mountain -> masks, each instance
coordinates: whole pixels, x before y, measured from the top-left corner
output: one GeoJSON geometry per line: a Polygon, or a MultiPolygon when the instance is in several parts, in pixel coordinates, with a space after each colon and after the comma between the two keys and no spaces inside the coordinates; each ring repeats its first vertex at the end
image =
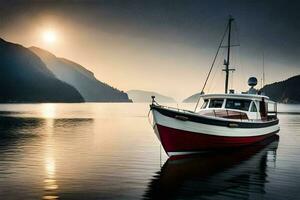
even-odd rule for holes
{"type": "Polygon", "coordinates": [[[151,96],[155,96],[155,100],[158,102],[172,103],[176,102],[173,98],[162,95],[155,92],[139,90],[130,90],[126,92],[128,93],[130,100],[131,98],[133,102],[150,102],[152,101],[151,96]]]}
{"type": "Polygon", "coordinates": [[[86,102],[131,102],[129,99],[127,94],[100,81],[96,79],[93,73],[80,65],[76,63],[66,59],[57,57],[49,52],[39,48],[35,47],[30,47],[30,50],[40,57],[47,66],[55,75],[59,79],[71,85],[77,89],[83,97],[86,102]]]}
{"type": "MultiPolygon", "coordinates": [[[[274,101],[282,103],[300,103],[300,87],[296,87],[300,85],[300,75],[297,75],[286,80],[269,84],[260,89],[260,92],[264,93],[267,96],[274,101]]],[[[190,103],[195,102],[198,100],[200,93],[197,93],[187,98],[182,102],[186,103],[190,103]]]]}
{"type": "Polygon", "coordinates": [[[57,79],[54,75],[46,66],[38,56],[26,48],[20,45],[8,42],[0,38],[0,103],[15,102],[25,103],[34,102],[84,102],[83,98],[77,90],[68,84],[57,79]]]}
{"type": "Polygon", "coordinates": [[[299,88],[300,82],[300,75],[297,75],[286,80],[269,84],[263,87],[261,90],[264,94],[268,96],[273,100],[277,102],[286,103],[300,103],[300,86],[299,88]]]}
{"type": "Polygon", "coordinates": [[[183,103],[194,103],[198,101],[200,94],[201,93],[197,93],[183,100],[183,103]]]}

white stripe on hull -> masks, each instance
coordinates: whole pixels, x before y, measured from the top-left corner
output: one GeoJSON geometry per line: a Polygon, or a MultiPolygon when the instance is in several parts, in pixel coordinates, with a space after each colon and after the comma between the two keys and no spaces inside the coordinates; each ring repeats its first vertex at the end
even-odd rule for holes
{"type": "Polygon", "coordinates": [[[182,152],[179,151],[177,152],[165,152],[169,155],[168,156],[172,157],[171,156],[188,155],[195,154],[206,153],[210,151],[180,151],[182,152]]]}
{"type": "Polygon", "coordinates": [[[279,129],[279,125],[273,125],[268,127],[258,128],[244,128],[219,126],[215,125],[211,125],[200,123],[188,121],[184,121],[165,116],[161,114],[157,111],[152,109],[155,126],[157,124],[171,128],[191,132],[216,136],[235,137],[244,137],[259,136],[267,134],[274,132],[277,132],[279,129]]]}

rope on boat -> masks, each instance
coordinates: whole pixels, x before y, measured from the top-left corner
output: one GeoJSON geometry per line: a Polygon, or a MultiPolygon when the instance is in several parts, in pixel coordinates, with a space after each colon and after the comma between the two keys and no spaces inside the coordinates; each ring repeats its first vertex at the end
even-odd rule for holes
{"type": "Polygon", "coordinates": [[[160,169],[162,166],[162,157],[161,144],[160,147],[160,169]]]}
{"type": "Polygon", "coordinates": [[[204,92],[204,90],[206,86],[208,80],[214,66],[218,55],[219,54],[219,50],[221,49],[225,36],[229,27],[228,24],[227,26],[224,33],[223,34],[222,38],[219,45],[216,53],[211,66],[205,81],[202,89],[200,93],[200,95],[197,101],[194,111],[195,112],[198,106],[199,102],[201,98],[201,96],[204,92]]]}

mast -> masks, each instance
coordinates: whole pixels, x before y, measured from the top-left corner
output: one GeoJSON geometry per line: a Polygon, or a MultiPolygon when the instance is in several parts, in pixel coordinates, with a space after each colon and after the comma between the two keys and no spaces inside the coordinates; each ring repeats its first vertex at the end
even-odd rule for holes
{"type": "Polygon", "coordinates": [[[264,87],[265,83],[265,72],[264,59],[264,51],[263,54],[263,78],[261,79],[263,79],[262,83],[262,87],[264,87]]]}
{"type": "Polygon", "coordinates": [[[230,63],[230,54],[231,40],[230,42],[231,38],[231,27],[232,21],[235,19],[230,16],[229,18],[228,27],[228,35],[227,52],[227,60],[224,61],[225,69],[222,70],[226,72],[225,85],[225,94],[229,93],[228,92],[228,88],[229,74],[230,71],[234,71],[234,69],[230,69],[229,67],[230,63]]]}
{"type": "Polygon", "coordinates": [[[228,91],[228,86],[229,72],[231,71],[235,71],[235,69],[231,69],[229,68],[230,52],[230,47],[233,46],[240,46],[238,45],[230,45],[231,29],[231,24],[234,19],[230,16],[229,15],[229,20],[228,25],[227,25],[219,45],[216,53],[209,71],[200,94],[194,110],[195,113],[201,98],[201,94],[204,94],[204,90],[211,73],[216,61],[218,55],[221,48],[228,48],[227,55],[227,60],[228,61],[224,60],[224,65],[227,67],[221,71],[226,71],[225,91],[226,94],[228,91]],[[224,40],[227,32],[228,30],[228,45],[226,46],[222,46],[224,40]]]}

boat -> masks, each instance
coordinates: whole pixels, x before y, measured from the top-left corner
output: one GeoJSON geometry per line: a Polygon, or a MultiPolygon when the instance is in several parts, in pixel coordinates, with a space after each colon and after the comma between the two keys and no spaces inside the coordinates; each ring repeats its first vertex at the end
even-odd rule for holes
{"type": "Polygon", "coordinates": [[[277,106],[276,102],[271,101],[269,97],[262,94],[255,88],[258,80],[254,77],[249,77],[248,82],[250,89],[246,92],[239,93],[231,89],[228,92],[228,86],[229,72],[235,70],[230,68],[230,47],[235,46],[230,43],[231,37],[231,25],[234,19],[230,17],[216,54],[194,110],[188,110],[170,107],[162,105],[155,101],[155,97],[153,95],[150,110],[153,116],[152,125],[155,132],[168,157],[202,153],[214,151],[220,151],[230,148],[237,148],[256,143],[274,135],[280,130],[279,123],[277,116],[277,106]],[[224,62],[225,68],[225,92],[221,94],[205,94],[204,90],[220,49],[220,48],[227,47],[227,58],[224,62]],[[229,35],[227,45],[223,46],[225,35],[229,35]],[[204,102],[201,107],[198,106],[200,101],[204,102]]]}

